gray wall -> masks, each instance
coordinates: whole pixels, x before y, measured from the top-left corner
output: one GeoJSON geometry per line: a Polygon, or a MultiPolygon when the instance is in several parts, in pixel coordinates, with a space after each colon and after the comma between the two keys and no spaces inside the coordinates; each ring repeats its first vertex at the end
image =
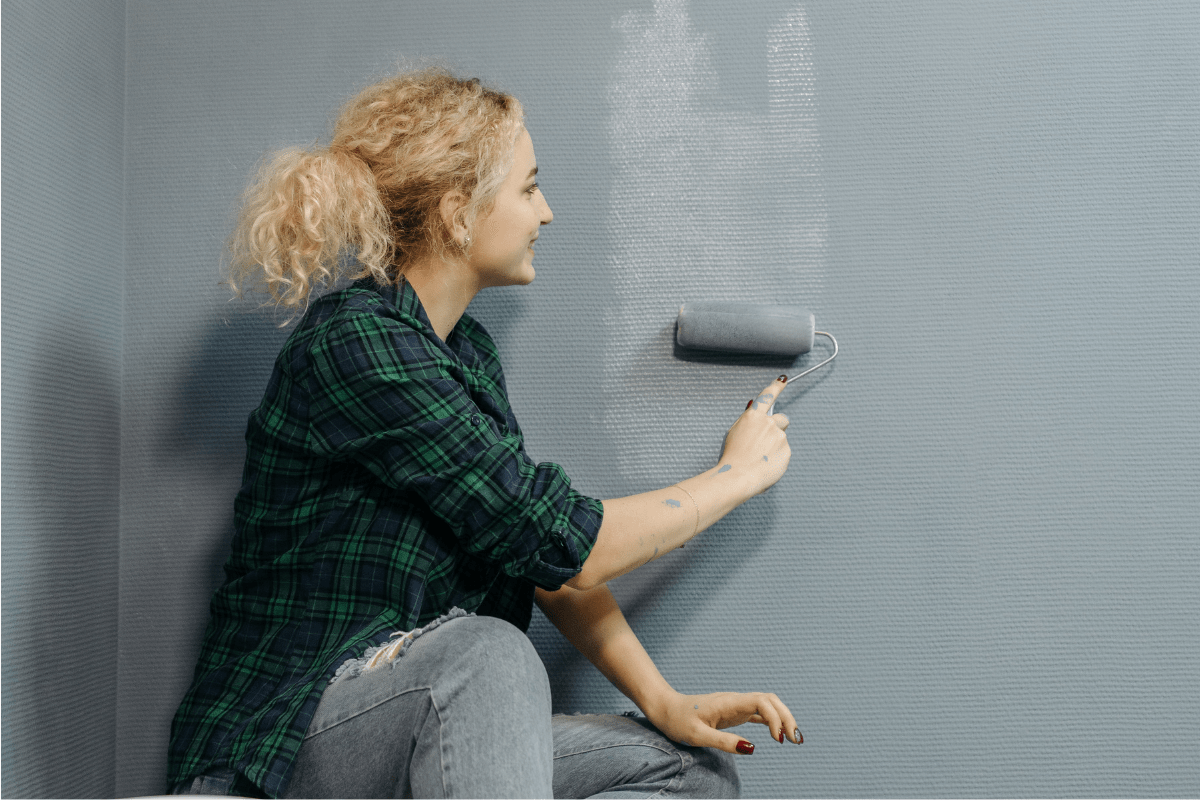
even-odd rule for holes
{"type": "MultiPolygon", "coordinates": [[[[161,791],[168,721],[187,682],[227,540],[243,452],[241,434],[285,331],[252,302],[232,303],[219,283],[220,250],[239,190],[264,151],[323,138],[341,100],[402,58],[437,58],[522,97],[555,221],[540,242],[534,285],[483,292],[470,309],[497,338],[532,456],[562,462],[580,490],[605,498],[664,486],[712,465],[724,432],[752,394],[788,365],[759,359],[695,362],[673,352],[670,328],[680,301],[725,296],[807,304],[844,347],[835,366],[786,390],[793,467],[773,491],[744,505],[690,546],[613,585],[632,623],[667,678],[681,691],[773,690],[796,710],[807,744],[778,746],[748,725],[759,752],[741,761],[747,796],[1191,795],[1200,784],[1200,587],[1200,415],[1196,414],[1200,235],[1200,11],[1192,2],[914,4],[761,0],[745,10],[707,1],[435,4],[211,2],[128,2],[125,35],[103,51],[125,69],[125,236],[101,262],[125,266],[86,284],[115,296],[85,311],[112,321],[93,383],[109,386],[107,426],[71,425],[110,432],[120,385],[120,553],[94,525],[88,574],[120,571],[87,631],[113,631],[112,604],[120,602],[114,721],[117,793],[161,791]]],[[[68,492],[86,468],[77,457],[38,467],[64,418],[43,419],[72,374],[69,356],[42,357],[6,312],[5,407],[5,701],[20,663],[22,691],[61,715],[70,701],[31,682],[39,670],[33,638],[10,660],[10,603],[57,597],[44,579],[10,592],[10,573],[66,557],[53,536],[80,523],[68,492]],[[11,411],[10,394],[42,401],[37,410],[11,411]],[[11,569],[14,536],[32,544],[11,569]]],[[[557,710],[623,711],[631,706],[539,618],[531,634],[550,668],[557,710]]],[[[10,259],[3,308],[33,308],[50,271],[32,266],[16,291],[10,259]]],[[[5,704],[5,782],[13,768],[12,733],[51,729],[21,706],[19,727],[5,704]]],[[[37,173],[9,202],[47,191],[37,173]]],[[[20,763],[56,763],[36,743],[20,763]]],[[[120,227],[93,208],[88,224],[110,232],[120,227]]],[[[76,633],[32,617],[27,630],[76,633]]],[[[58,303],[80,282],[49,284],[58,303]]],[[[112,509],[111,485],[87,509],[112,509]]]]}
{"type": "Polygon", "coordinates": [[[5,796],[105,796],[114,792],[117,665],[121,343],[124,260],[124,174],[125,2],[62,2],[6,3],[3,10],[3,363],[3,568],[2,784],[5,796]]]}

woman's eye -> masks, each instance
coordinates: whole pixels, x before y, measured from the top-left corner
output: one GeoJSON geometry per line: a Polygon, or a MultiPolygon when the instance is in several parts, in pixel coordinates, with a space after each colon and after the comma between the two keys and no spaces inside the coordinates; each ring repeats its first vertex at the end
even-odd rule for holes
{"type": "Polygon", "coordinates": [[[526,191],[531,194],[535,192],[539,189],[539,184],[535,183],[526,191]]]}

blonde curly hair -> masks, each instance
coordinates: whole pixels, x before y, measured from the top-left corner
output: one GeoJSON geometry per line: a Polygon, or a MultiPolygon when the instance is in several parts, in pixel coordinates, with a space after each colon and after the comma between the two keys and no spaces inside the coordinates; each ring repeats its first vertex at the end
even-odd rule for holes
{"type": "Polygon", "coordinates": [[[454,240],[439,208],[442,196],[456,190],[469,199],[455,219],[471,231],[477,219],[488,212],[512,164],[516,137],[523,125],[522,107],[515,98],[436,68],[394,75],[362,90],[341,108],[329,147],[310,151],[288,147],[266,161],[244,193],[236,227],[228,242],[230,284],[239,296],[248,285],[269,293],[279,306],[303,308],[315,289],[343,277],[355,279],[371,275],[382,284],[396,281],[413,258],[430,253],[442,255],[454,240]],[[342,259],[351,252],[357,259],[342,259]]]}

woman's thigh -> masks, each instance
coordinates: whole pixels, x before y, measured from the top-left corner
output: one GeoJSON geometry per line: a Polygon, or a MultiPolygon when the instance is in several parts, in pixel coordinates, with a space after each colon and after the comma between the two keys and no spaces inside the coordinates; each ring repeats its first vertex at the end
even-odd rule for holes
{"type": "Polygon", "coordinates": [[[325,690],[301,747],[287,791],[289,797],[452,797],[504,797],[549,796],[552,767],[549,689],[544,669],[526,636],[508,623],[493,618],[469,616],[453,619],[415,638],[405,654],[393,663],[362,670],[356,677],[340,677],[325,690]]]}
{"type": "Polygon", "coordinates": [[[740,784],[733,755],[709,748],[688,747],[673,743],[642,717],[600,715],[557,715],[552,718],[554,741],[554,798],[631,798],[664,797],[726,798],[740,796],[740,784]]]}

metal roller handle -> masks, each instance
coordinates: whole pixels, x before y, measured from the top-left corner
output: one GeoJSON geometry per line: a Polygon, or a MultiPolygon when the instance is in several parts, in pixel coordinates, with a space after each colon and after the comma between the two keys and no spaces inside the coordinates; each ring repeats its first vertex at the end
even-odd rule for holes
{"type": "MultiPolygon", "coordinates": [[[[829,338],[833,345],[834,349],[833,354],[820,363],[805,370],[794,376],[788,378],[787,385],[791,385],[796,380],[831,362],[838,355],[838,344],[835,338],[829,333],[814,330],[814,335],[818,334],[829,338]]],[[[768,416],[773,414],[775,403],[772,403],[766,412],[768,416]]]]}
{"type": "Polygon", "coordinates": [[[821,335],[829,338],[833,344],[834,350],[833,354],[823,361],[816,365],[805,370],[794,376],[788,378],[788,384],[790,385],[792,381],[796,380],[831,362],[838,355],[838,344],[835,338],[830,333],[819,331],[813,331],[814,335],[821,335]]]}

